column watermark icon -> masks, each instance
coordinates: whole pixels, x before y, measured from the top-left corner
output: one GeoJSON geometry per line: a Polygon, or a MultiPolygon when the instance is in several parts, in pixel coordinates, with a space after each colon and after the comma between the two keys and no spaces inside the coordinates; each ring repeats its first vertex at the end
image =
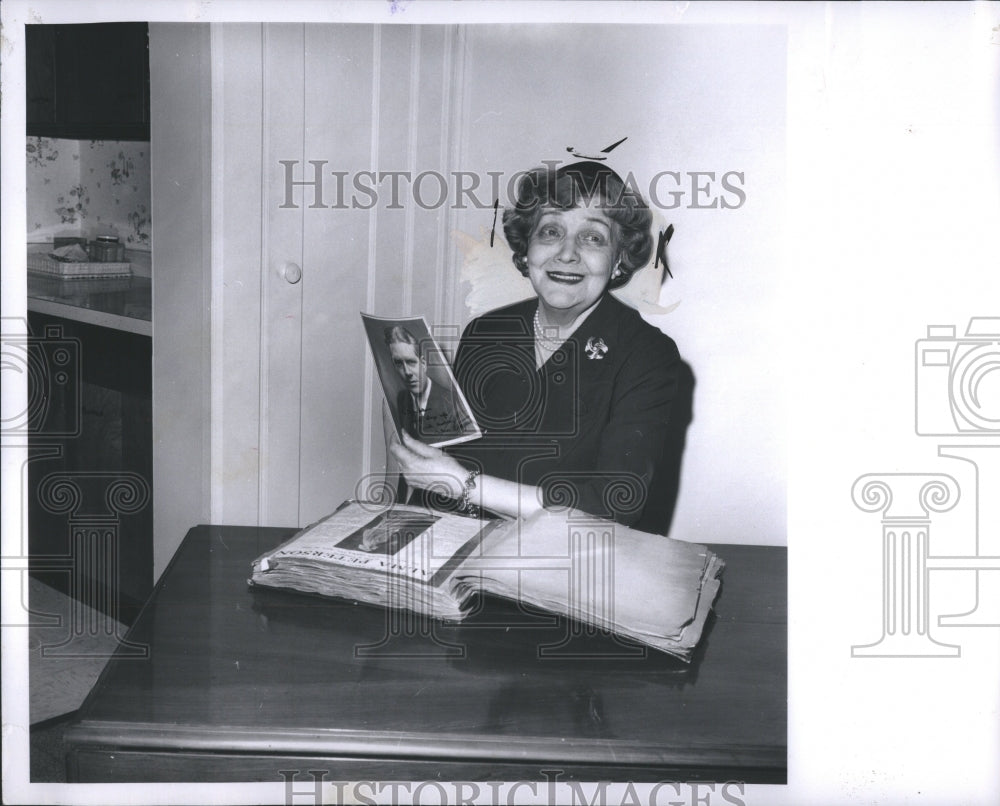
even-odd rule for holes
{"type": "Polygon", "coordinates": [[[123,516],[131,516],[147,508],[151,501],[151,484],[140,474],[123,471],[91,471],[77,469],[66,458],[67,446],[83,435],[84,409],[81,339],[66,333],[61,324],[46,324],[40,333],[32,333],[25,319],[6,316],[0,323],[0,343],[4,383],[20,380],[27,386],[24,400],[5,395],[0,435],[4,450],[24,451],[19,474],[19,545],[11,545],[1,560],[5,580],[26,591],[29,571],[64,577],[68,582],[68,613],[49,613],[24,600],[20,612],[12,610],[4,627],[63,627],[63,634],[40,646],[41,657],[111,657],[116,647],[122,657],[147,657],[148,646],[127,642],[119,619],[123,516]],[[51,530],[52,543],[33,548],[29,546],[28,513],[49,518],[44,527],[51,530]],[[93,638],[112,638],[107,645],[88,641],[93,638]],[[60,469],[45,472],[50,463],[60,469]]]}
{"type": "Polygon", "coordinates": [[[972,317],[961,337],[953,325],[930,325],[926,337],[916,341],[915,372],[915,432],[920,437],[938,437],[937,456],[972,465],[974,489],[965,491],[951,474],[929,472],[864,474],[853,483],[852,499],[862,511],[882,514],[882,636],[875,643],[852,646],[852,657],[961,657],[961,645],[942,641],[930,634],[932,625],[940,630],[955,627],[1000,627],[1000,317],[972,317]],[[931,624],[932,572],[949,571],[973,573],[975,602],[968,612],[940,615],[936,625],[931,624]],[[931,534],[932,515],[951,511],[960,504],[974,513],[974,553],[956,554],[941,550],[948,535],[931,534]]]}

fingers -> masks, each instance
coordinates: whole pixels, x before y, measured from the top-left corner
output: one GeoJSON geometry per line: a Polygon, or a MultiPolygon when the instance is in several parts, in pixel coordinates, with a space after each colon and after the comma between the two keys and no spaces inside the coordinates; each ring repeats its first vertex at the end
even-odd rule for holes
{"type": "Polygon", "coordinates": [[[412,437],[404,431],[402,435],[403,444],[410,450],[422,458],[433,459],[444,455],[440,449],[428,445],[412,437]]]}
{"type": "Polygon", "coordinates": [[[411,463],[413,454],[397,439],[391,441],[389,448],[390,454],[395,458],[401,469],[405,471],[411,463]]]}
{"type": "Polygon", "coordinates": [[[400,470],[408,483],[417,488],[424,489],[434,485],[445,485],[453,496],[460,496],[463,490],[462,479],[464,471],[457,461],[439,449],[428,446],[411,437],[404,432],[402,436],[402,441],[393,443],[388,450],[398,463],[400,470]]]}
{"type": "Polygon", "coordinates": [[[404,431],[401,440],[398,435],[391,443],[389,447],[390,452],[399,464],[404,473],[426,469],[439,455],[444,456],[443,452],[425,445],[411,437],[404,431]]]}
{"type": "Polygon", "coordinates": [[[426,486],[424,482],[427,476],[424,459],[397,439],[389,447],[390,454],[395,460],[402,475],[412,488],[422,489],[426,486]]]}

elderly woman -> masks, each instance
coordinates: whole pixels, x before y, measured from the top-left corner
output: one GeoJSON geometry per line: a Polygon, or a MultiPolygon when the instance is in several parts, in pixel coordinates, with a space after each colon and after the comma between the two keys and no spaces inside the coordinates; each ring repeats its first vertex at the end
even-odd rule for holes
{"type": "Polygon", "coordinates": [[[607,167],[589,160],[556,169],[539,167],[521,177],[515,206],[504,213],[503,224],[516,269],[528,277],[537,296],[474,319],[463,334],[455,359],[455,374],[484,433],[484,438],[440,451],[405,436],[391,440],[390,450],[407,482],[433,500],[452,499],[459,510],[474,511],[475,506],[504,516],[526,516],[540,508],[568,507],[654,531],[663,530],[643,521],[652,480],[662,462],[672,401],[676,393],[680,359],[673,341],[607,292],[628,282],[633,273],[648,263],[653,252],[652,216],[644,200],[607,167]]]}

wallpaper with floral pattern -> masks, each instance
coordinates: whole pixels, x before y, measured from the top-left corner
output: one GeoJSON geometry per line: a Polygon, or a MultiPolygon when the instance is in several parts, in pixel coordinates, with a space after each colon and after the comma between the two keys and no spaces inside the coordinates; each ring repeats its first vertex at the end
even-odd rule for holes
{"type": "Polygon", "coordinates": [[[101,234],[115,234],[129,249],[149,251],[151,247],[150,155],[148,142],[73,140],[39,137],[27,137],[27,226],[29,243],[48,242],[56,236],[81,236],[89,239],[101,234]]]}

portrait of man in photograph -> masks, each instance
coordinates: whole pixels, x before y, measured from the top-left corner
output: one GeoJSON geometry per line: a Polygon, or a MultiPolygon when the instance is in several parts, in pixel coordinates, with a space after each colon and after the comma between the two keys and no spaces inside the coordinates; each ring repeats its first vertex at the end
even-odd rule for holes
{"type": "Polygon", "coordinates": [[[432,380],[427,370],[427,359],[420,341],[405,327],[398,325],[384,329],[384,337],[392,360],[392,364],[404,386],[397,395],[396,402],[400,428],[418,440],[431,444],[465,435],[472,425],[472,421],[463,409],[451,386],[432,380]]]}

